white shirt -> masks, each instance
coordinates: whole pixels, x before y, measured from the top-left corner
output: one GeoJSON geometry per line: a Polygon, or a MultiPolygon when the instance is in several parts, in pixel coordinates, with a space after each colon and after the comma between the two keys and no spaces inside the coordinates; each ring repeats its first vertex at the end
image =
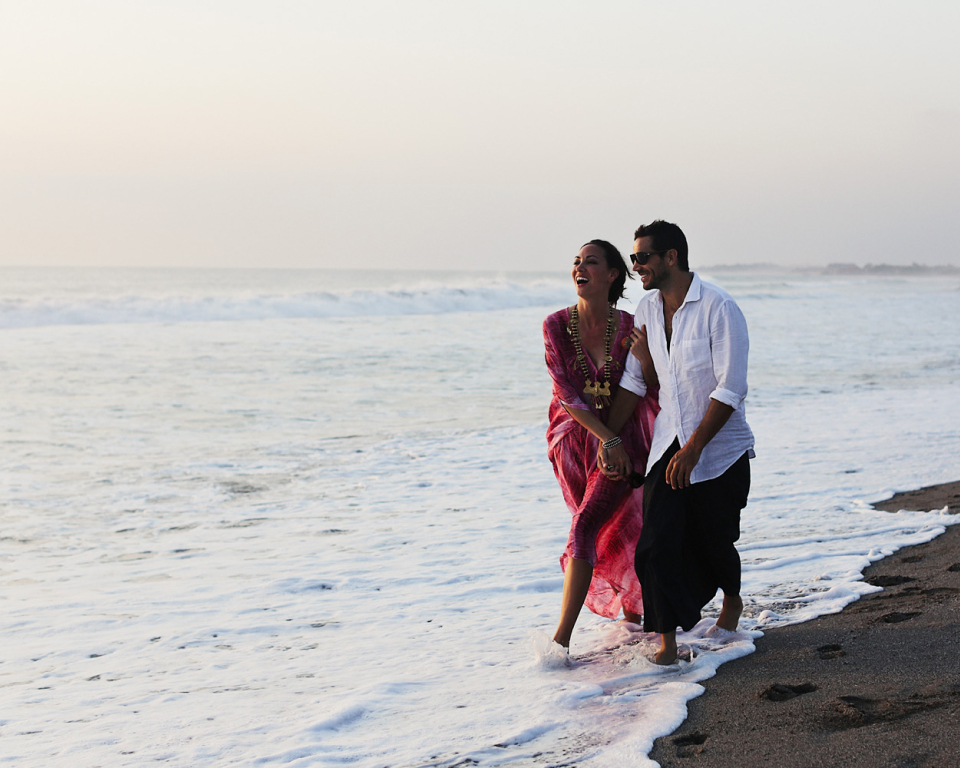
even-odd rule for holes
{"type": "MultiPolygon", "coordinates": [[[[649,348],[660,384],[659,401],[661,410],[656,419],[647,468],[647,473],[677,438],[681,446],[685,445],[704,417],[711,398],[735,408],[729,419],[704,449],[691,475],[691,482],[696,483],[718,477],[746,452],[753,456],[754,437],[746,421],[744,402],[747,392],[747,367],[749,343],[746,322],[741,311],[733,299],[719,287],[703,281],[695,273],[685,298],[673,317],[671,345],[667,349],[662,296],[659,290],[650,291],[639,303],[635,315],[635,326],[646,325],[649,348]]],[[[620,385],[641,396],[647,392],[639,361],[630,353],[620,385]]]]}

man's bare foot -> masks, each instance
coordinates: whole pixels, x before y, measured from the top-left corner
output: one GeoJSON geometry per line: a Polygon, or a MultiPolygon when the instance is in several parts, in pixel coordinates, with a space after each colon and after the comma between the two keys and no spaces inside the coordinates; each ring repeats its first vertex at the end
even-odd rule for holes
{"type": "Polygon", "coordinates": [[[676,662],[678,657],[678,649],[676,641],[676,632],[666,633],[661,635],[661,647],[654,657],[654,662],[658,665],[670,665],[676,662]]]}
{"type": "Polygon", "coordinates": [[[715,624],[722,629],[733,632],[737,630],[739,619],[743,611],[743,601],[739,595],[729,595],[725,594],[723,599],[722,608],[715,624]]]}

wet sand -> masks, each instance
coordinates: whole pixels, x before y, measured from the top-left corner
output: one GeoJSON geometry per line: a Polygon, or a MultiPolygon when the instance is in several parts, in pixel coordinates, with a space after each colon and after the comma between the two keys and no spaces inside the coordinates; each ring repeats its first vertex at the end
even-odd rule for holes
{"type": "MultiPolygon", "coordinates": [[[[955,525],[930,543],[902,549],[864,570],[865,580],[885,589],[854,602],[842,612],[797,625],[769,630],[757,643],[756,653],[720,667],[717,676],[705,683],[706,693],[689,703],[689,717],[675,733],[657,740],[650,756],[665,768],[685,768],[775,765],[779,768],[858,766],[874,768],[955,768],[960,765],[960,525],[955,525]]],[[[889,511],[950,508],[952,514],[960,513],[960,481],[905,493],[873,506],[889,511]]]]}

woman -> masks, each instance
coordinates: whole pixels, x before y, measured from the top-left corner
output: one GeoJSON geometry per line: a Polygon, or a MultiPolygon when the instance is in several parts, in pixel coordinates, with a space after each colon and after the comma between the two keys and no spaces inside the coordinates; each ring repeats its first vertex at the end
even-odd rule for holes
{"type": "MultiPolygon", "coordinates": [[[[573,517],[568,543],[560,561],[565,574],[560,621],[553,640],[568,649],[575,622],[584,603],[596,614],[616,619],[622,607],[627,621],[640,623],[642,607],[640,587],[634,568],[634,555],[642,524],[642,491],[635,491],[626,480],[610,480],[597,467],[599,443],[618,439],[605,425],[611,399],[620,380],[631,342],[634,317],[615,308],[630,272],[616,247],[604,240],[593,240],[582,247],[574,260],[572,274],[578,298],[576,305],[549,315],[543,325],[547,366],[553,380],[553,396],[549,407],[548,452],[565,499],[573,517]]],[[[622,448],[608,452],[611,457],[619,457],[622,477],[628,461],[641,469],[645,466],[657,410],[655,389],[639,402],[633,415],[621,432],[622,448]]],[[[647,352],[638,341],[636,353],[648,382],[656,381],[647,352]]]]}

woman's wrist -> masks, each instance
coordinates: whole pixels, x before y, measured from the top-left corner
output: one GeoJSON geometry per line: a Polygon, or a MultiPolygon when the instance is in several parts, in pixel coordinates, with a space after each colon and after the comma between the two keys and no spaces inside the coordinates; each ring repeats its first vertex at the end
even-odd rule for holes
{"type": "Polygon", "coordinates": [[[601,424],[595,429],[590,430],[595,438],[596,438],[601,445],[618,436],[617,433],[613,431],[606,425],[601,424]]]}

